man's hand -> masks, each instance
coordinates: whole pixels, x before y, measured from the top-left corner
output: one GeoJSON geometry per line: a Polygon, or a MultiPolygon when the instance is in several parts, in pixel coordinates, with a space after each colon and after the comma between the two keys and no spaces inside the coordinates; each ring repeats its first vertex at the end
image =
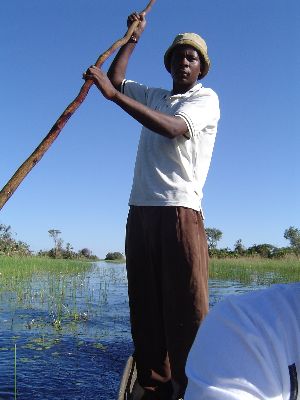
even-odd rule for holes
{"type": "Polygon", "coordinates": [[[138,21],[139,23],[132,36],[132,39],[136,41],[137,42],[142,34],[145,28],[146,24],[145,14],[144,12],[139,14],[136,12],[134,12],[128,16],[127,23],[128,29],[134,21],[138,21]]]}
{"type": "Polygon", "coordinates": [[[83,75],[83,79],[87,80],[88,79],[92,79],[95,84],[101,92],[105,98],[109,100],[113,100],[117,93],[118,92],[112,84],[111,82],[105,73],[100,69],[95,66],[90,66],[87,70],[83,75]]]}

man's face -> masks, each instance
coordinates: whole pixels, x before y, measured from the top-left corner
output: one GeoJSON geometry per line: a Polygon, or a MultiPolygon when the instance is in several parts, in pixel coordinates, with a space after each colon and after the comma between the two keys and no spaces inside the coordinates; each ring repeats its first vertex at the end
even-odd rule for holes
{"type": "Polygon", "coordinates": [[[191,46],[187,45],[179,45],[173,49],[171,57],[171,73],[174,83],[178,85],[187,86],[192,86],[196,82],[201,71],[201,64],[198,52],[191,46]]]}

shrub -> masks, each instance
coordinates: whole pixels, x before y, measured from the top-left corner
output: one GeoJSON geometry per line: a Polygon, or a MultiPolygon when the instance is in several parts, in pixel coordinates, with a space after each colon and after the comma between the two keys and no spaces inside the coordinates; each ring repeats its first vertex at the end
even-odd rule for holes
{"type": "Polygon", "coordinates": [[[125,258],[123,254],[119,252],[109,252],[108,254],[107,252],[107,256],[106,254],[105,260],[112,260],[110,261],[117,260],[124,260],[125,258]]]}

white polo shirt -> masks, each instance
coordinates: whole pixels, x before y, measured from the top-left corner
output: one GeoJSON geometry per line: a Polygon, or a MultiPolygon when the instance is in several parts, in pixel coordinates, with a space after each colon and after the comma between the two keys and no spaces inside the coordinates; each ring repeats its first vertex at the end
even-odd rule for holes
{"type": "Polygon", "coordinates": [[[295,400],[300,399],[300,394],[298,386],[300,371],[300,282],[295,284],[275,285],[267,289],[250,292],[244,295],[230,296],[212,309],[200,327],[187,361],[186,371],[189,381],[184,400],[295,400]]]}
{"type": "Polygon", "coordinates": [[[162,136],[144,127],[142,128],[135,165],[133,184],[129,201],[129,205],[144,206],[182,206],[196,210],[201,210],[202,191],[208,173],[217,131],[217,126],[220,115],[218,97],[214,91],[208,88],[204,88],[201,83],[196,84],[192,89],[183,94],[172,95],[169,90],[150,88],[132,81],[126,80],[122,82],[122,92],[126,95],[153,109],[169,115],[178,116],[184,119],[187,125],[187,135],[171,139],[162,136]]]}

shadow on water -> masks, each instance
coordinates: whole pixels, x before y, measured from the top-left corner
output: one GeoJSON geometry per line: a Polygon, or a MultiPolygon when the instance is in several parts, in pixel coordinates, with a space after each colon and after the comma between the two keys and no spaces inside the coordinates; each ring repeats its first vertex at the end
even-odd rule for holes
{"type": "MultiPolygon", "coordinates": [[[[112,264],[100,262],[75,273],[40,273],[24,278],[19,283],[10,276],[0,292],[0,400],[15,399],[14,386],[14,348],[16,343],[17,351],[17,399],[24,400],[35,399],[50,400],[79,400],[90,399],[111,400],[115,399],[124,365],[128,355],[132,353],[132,346],[130,332],[126,272],[124,264],[112,264]]],[[[228,294],[239,293],[256,288],[236,282],[210,280],[210,302],[211,306],[228,294]]]]}

